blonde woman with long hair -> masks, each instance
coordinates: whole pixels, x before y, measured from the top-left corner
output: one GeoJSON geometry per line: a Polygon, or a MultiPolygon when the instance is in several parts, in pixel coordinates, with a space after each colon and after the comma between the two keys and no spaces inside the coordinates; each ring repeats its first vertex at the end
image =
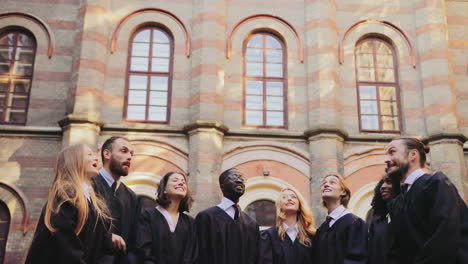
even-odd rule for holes
{"type": "Polygon", "coordinates": [[[113,244],[122,242],[121,238],[107,232],[106,223],[110,223],[109,212],[106,206],[95,194],[91,185],[91,178],[98,174],[98,159],[92,150],[87,145],[77,144],[66,148],[59,153],[55,166],[55,176],[48,197],[47,202],[40,217],[32,243],[25,263],[97,263],[102,250],[110,250],[113,244]]]}
{"type": "Polygon", "coordinates": [[[302,264],[311,263],[312,259],[312,245],[313,237],[316,233],[312,212],[308,209],[304,200],[300,197],[296,191],[291,188],[286,188],[281,191],[276,204],[277,214],[276,221],[276,225],[262,232],[259,245],[259,263],[264,264],[302,264]]]}

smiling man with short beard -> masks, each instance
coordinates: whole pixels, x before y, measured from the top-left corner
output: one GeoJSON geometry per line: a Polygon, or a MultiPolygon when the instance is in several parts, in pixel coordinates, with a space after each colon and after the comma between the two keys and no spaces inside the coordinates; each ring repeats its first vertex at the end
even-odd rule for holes
{"type": "Polygon", "coordinates": [[[389,211],[394,238],[389,255],[389,263],[394,264],[457,264],[468,263],[468,208],[460,196],[456,188],[445,174],[439,171],[433,174],[427,173],[423,170],[426,162],[426,154],[430,151],[418,138],[396,138],[387,146],[385,161],[389,175],[396,179],[400,178],[402,192],[389,203],[389,211]]]}
{"type": "Polygon", "coordinates": [[[110,210],[113,219],[111,227],[111,232],[120,236],[124,239],[125,243],[123,247],[114,241],[114,247],[116,250],[114,255],[103,255],[99,263],[112,264],[137,263],[136,245],[136,231],[140,209],[139,201],[135,193],[129,188],[125,184],[121,183],[120,178],[128,175],[130,169],[133,152],[132,146],[127,138],[115,136],[110,138],[105,141],[101,149],[101,153],[103,168],[99,171],[99,175],[92,180],[96,191],[106,202],[110,210]]]}

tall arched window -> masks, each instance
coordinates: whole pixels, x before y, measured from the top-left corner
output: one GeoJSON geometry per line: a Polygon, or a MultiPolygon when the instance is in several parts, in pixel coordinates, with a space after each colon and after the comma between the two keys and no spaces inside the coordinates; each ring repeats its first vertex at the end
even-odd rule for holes
{"type": "Polygon", "coordinates": [[[246,207],[245,212],[246,213],[251,217],[256,220],[259,225],[262,226],[274,226],[276,223],[276,207],[274,202],[267,200],[257,200],[246,207]]]}
{"type": "Polygon", "coordinates": [[[126,121],[143,122],[168,123],[170,116],[170,103],[171,93],[173,58],[173,42],[171,36],[165,31],[156,27],[145,27],[135,32],[131,39],[129,52],[130,51],[128,63],[128,80],[127,80],[125,117],[126,121]]]}
{"type": "Polygon", "coordinates": [[[286,69],[285,65],[286,59],[285,48],[283,42],[275,36],[269,33],[255,33],[245,41],[244,54],[244,113],[243,124],[247,126],[264,127],[274,127],[283,128],[287,126],[287,86],[286,69]]]}
{"type": "Polygon", "coordinates": [[[10,30],[0,34],[0,124],[6,124],[25,125],[29,102],[30,91],[33,73],[36,48],[36,42],[33,36],[21,30],[10,30]]]}
{"type": "Polygon", "coordinates": [[[399,89],[397,71],[398,67],[394,49],[388,42],[378,38],[366,38],[358,43],[355,49],[358,98],[360,122],[360,127],[361,131],[398,133],[401,128],[399,105],[399,89]]]}

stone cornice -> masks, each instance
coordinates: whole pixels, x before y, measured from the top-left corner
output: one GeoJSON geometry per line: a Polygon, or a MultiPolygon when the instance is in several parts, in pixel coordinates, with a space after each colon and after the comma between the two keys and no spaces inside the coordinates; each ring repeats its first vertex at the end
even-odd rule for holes
{"type": "Polygon", "coordinates": [[[441,140],[448,140],[446,139],[453,140],[457,140],[462,144],[464,144],[468,139],[464,134],[460,133],[440,133],[436,134],[430,135],[424,138],[423,137],[423,142],[426,144],[436,141],[441,140]]]}
{"type": "Polygon", "coordinates": [[[101,127],[105,124],[102,121],[84,116],[80,116],[69,114],[63,119],[58,122],[58,123],[62,129],[71,124],[91,124],[100,127],[101,127]]]}
{"type": "Polygon", "coordinates": [[[306,138],[307,139],[323,134],[333,134],[337,136],[343,138],[341,139],[346,140],[348,137],[348,133],[345,131],[340,129],[334,128],[321,128],[317,129],[309,129],[305,131],[304,130],[304,135],[306,138]]]}
{"type": "Polygon", "coordinates": [[[215,129],[224,134],[226,134],[229,130],[229,128],[223,124],[217,121],[205,120],[198,120],[193,123],[185,126],[184,127],[183,129],[184,133],[188,133],[191,131],[201,128],[208,128],[215,129]]]}

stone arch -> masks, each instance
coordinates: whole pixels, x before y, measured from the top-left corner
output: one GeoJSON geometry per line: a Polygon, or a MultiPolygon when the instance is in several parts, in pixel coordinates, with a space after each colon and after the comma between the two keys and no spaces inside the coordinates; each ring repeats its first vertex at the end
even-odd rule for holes
{"type": "Polygon", "coordinates": [[[123,38],[121,35],[126,35],[125,41],[127,41],[132,32],[143,25],[148,23],[151,21],[163,25],[173,33],[172,30],[175,30],[175,40],[182,36],[185,40],[185,53],[188,58],[191,54],[190,39],[190,35],[185,25],[179,17],[166,10],[158,8],[144,8],[131,12],[119,21],[112,32],[111,41],[111,52],[113,53],[117,51],[119,40],[123,38]]]}
{"type": "Polygon", "coordinates": [[[416,61],[415,50],[407,35],[404,32],[404,31],[395,25],[387,21],[372,19],[365,20],[362,20],[354,24],[342,34],[339,44],[339,61],[342,65],[346,59],[354,55],[354,48],[357,42],[364,36],[370,36],[374,35],[379,36],[384,36],[394,47],[397,52],[399,62],[406,62],[410,64],[415,68],[416,66],[416,61]]]}
{"type": "MultiPolygon", "coordinates": [[[[257,14],[245,18],[235,24],[229,33],[226,45],[226,56],[229,60],[232,57],[239,57],[233,55],[242,54],[242,46],[245,39],[251,34],[261,30],[269,31],[273,33],[284,40],[287,50],[297,51],[297,57],[302,64],[304,60],[303,42],[296,29],[287,21],[281,17],[268,14],[257,14]]],[[[292,57],[290,54],[288,51],[288,57],[292,57]]]]}
{"type": "Polygon", "coordinates": [[[363,219],[366,219],[367,214],[371,208],[371,203],[374,193],[374,189],[378,181],[375,181],[368,183],[363,186],[352,195],[350,201],[348,205],[348,209],[353,213],[363,219]]]}
{"type": "Polygon", "coordinates": [[[23,192],[15,186],[4,181],[0,181],[0,200],[4,202],[7,206],[10,212],[11,217],[13,217],[16,208],[16,203],[19,203],[21,207],[22,217],[21,225],[22,229],[23,235],[26,235],[29,229],[30,212],[27,199],[23,192]]]}
{"type": "Polygon", "coordinates": [[[350,188],[353,196],[357,192],[364,186],[370,182],[374,182],[378,181],[382,177],[385,172],[386,165],[384,163],[384,148],[380,147],[372,148],[350,154],[345,157],[344,162],[345,179],[350,188]]]}
{"type": "Polygon", "coordinates": [[[0,14],[0,29],[5,27],[16,26],[26,29],[32,33],[36,39],[38,51],[45,49],[48,57],[50,58],[53,56],[55,39],[51,29],[42,19],[34,15],[24,12],[5,12],[0,14]]]}

